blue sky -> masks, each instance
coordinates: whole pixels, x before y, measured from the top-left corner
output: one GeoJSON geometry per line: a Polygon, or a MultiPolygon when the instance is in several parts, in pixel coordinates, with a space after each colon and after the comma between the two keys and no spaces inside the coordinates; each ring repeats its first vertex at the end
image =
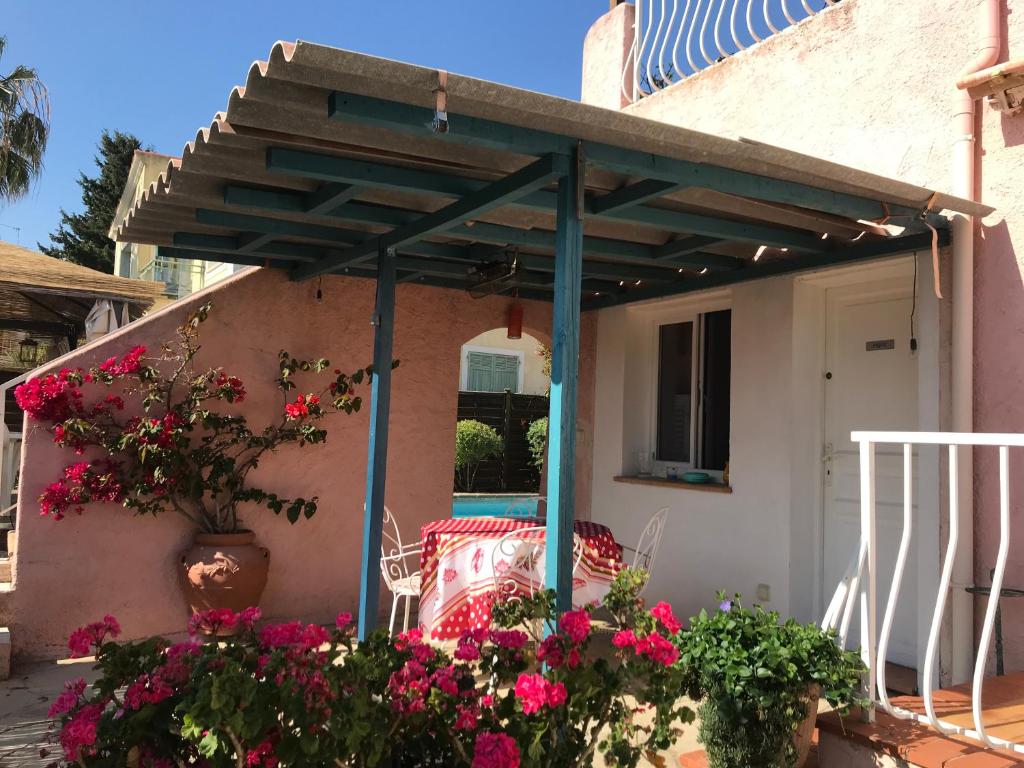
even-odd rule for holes
{"type": "Polygon", "coordinates": [[[35,67],[51,92],[52,130],[43,176],[27,199],[0,209],[0,240],[19,241],[29,247],[49,242],[49,233],[59,225],[59,208],[80,209],[79,170],[92,174],[96,141],[104,128],[133,133],[155,150],[174,155],[224,105],[231,87],[244,81],[250,62],[266,56],[275,41],[302,39],[425,65],[575,99],[579,97],[583,39],[591,23],[608,8],[606,0],[224,0],[220,2],[172,2],[168,0],[4,0],[4,26],[0,31],[9,41],[0,69],[7,72],[16,62],[35,67]]]}

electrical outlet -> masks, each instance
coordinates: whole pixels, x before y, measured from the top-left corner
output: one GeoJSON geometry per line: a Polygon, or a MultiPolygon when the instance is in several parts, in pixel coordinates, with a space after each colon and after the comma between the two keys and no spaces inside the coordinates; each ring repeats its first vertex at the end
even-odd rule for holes
{"type": "Polygon", "coordinates": [[[756,592],[757,599],[762,602],[769,602],[771,599],[771,589],[770,585],[762,583],[763,584],[758,584],[756,592]]]}

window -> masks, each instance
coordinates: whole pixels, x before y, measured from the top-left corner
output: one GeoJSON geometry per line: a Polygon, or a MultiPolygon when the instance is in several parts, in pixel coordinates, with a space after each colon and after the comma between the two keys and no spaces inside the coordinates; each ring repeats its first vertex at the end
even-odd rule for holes
{"type": "Polygon", "coordinates": [[[465,391],[482,392],[502,392],[507,389],[514,393],[519,392],[519,378],[520,356],[478,351],[468,351],[466,357],[465,391]]]}
{"type": "Polygon", "coordinates": [[[717,472],[723,471],[729,457],[729,428],[731,344],[731,310],[723,310],[696,315],[695,319],[658,326],[658,367],[657,376],[655,458],[663,471],[674,465],[678,469],[695,468],[717,472]]]}

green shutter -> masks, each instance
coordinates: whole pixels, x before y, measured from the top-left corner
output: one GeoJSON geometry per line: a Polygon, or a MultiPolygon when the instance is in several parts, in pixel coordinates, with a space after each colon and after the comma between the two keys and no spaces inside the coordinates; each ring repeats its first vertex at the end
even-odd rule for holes
{"type": "Polygon", "coordinates": [[[519,356],[477,352],[470,351],[467,357],[467,391],[488,392],[501,392],[508,388],[514,393],[518,392],[519,356]]]}
{"type": "Polygon", "coordinates": [[[503,391],[507,389],[514,393],[518,392],[518,376],[519,358],[516,356],[496,355],[492,355],[494,367],[494,383],[496,387],[495,391],[503,391]]]}

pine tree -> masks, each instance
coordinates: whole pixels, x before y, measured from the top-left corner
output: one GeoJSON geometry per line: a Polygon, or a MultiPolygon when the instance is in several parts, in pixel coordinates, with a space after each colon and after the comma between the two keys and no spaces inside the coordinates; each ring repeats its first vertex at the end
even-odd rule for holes
{"type": "Polygon", "coordinates": [[[98,144],[99,154],[94,158],[100,173],[96,176],[90,177],[81,172],[77,183],[82,189],[83,213],[69,213],[61,208],[61,223],[57,231],[51,234],[51,246],[39,245],[40,250],[47,255],[112,274],[114,265],[114,243],[108,238],[108,232],[116,211],[117,205],[126,183],[134,152],[142,146],[134,135],[104,131],[98,144]]]}

